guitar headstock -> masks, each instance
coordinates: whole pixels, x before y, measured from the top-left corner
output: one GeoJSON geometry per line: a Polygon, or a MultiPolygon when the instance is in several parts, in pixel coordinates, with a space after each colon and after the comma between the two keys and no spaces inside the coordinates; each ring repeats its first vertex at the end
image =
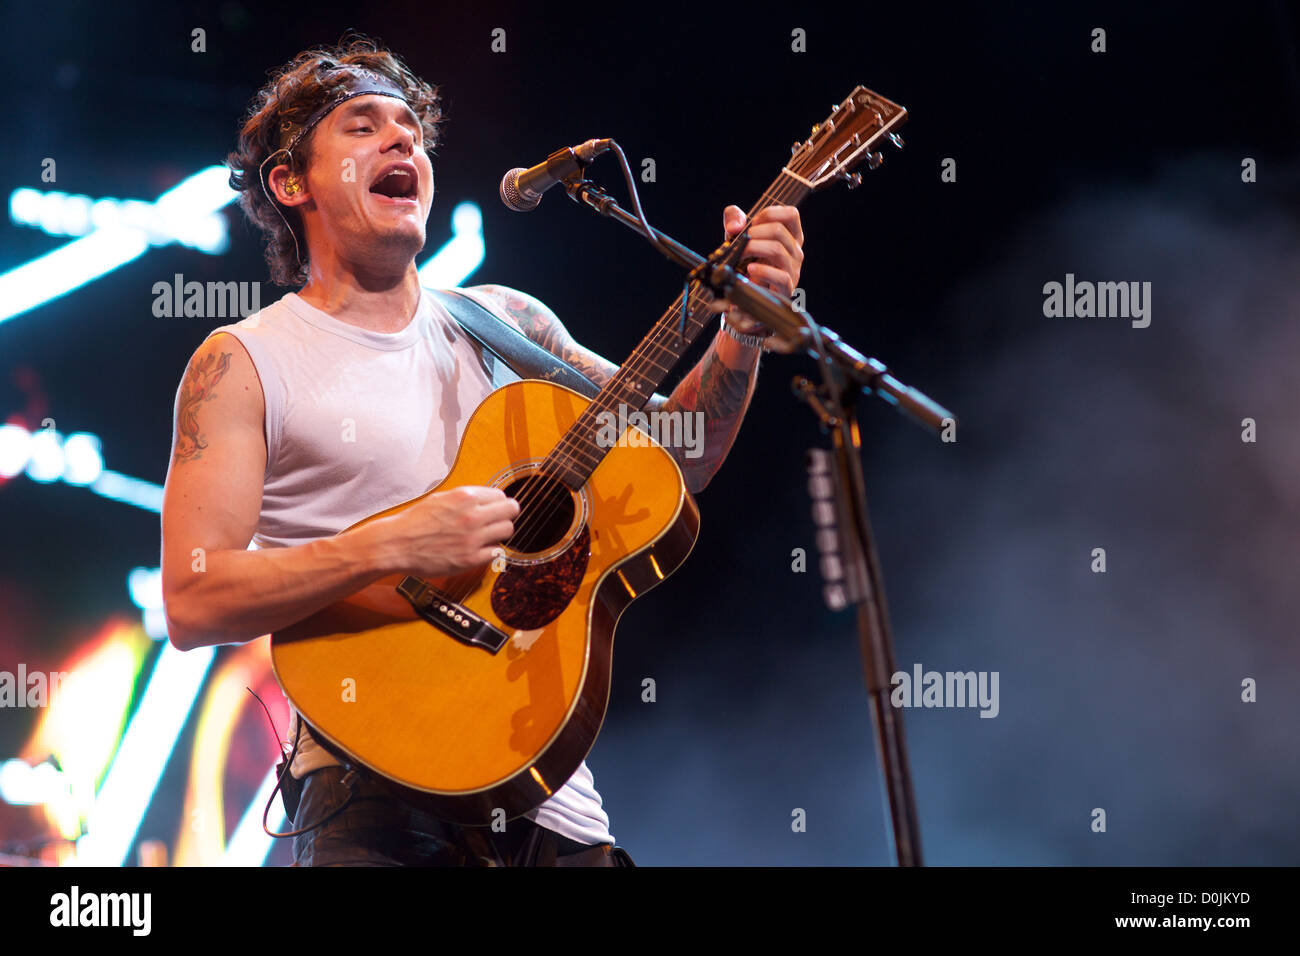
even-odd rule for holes
{"type": "Polygon", "coordinates": [[[908,119],[906,109],[859,85],[823,122],[814,126],[808,139],[793,146],[791,159],[785,168],[814,191],[839,180],[846,181],[852,189],[861,183],[861,174],[850,171],[864,160],[871,169],[877,168],[883,159],[878,148],[887,140],[900,149],[904,145],[896,130],[908,119]]]}

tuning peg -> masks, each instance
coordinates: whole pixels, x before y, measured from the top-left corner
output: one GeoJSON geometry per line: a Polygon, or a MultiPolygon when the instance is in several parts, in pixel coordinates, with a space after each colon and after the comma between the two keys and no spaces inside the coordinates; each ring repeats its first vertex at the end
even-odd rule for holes
{"type": "Polygon", "coordinates": [[[798,152],[802,144],[797,141],[792,144],[791,151],[792,155],[798,152]]]}
{"type": "Polygon", "coordinates": [[[832,112],[838,112],[841,108],[839,104],[836,104],[832,106],[832,112]]]}
{"type": "Polygon", "coordinates": [[[869,168],[874,170],[880,166],[883,161],[882,155],[879,151],[867,153],[866,160],[869,168]]]}
{"type": "Polygon", "coordinates": [[[855,189],[862,184],[862,177],[861,173],[854,173],[852,174],[845,174],[841,177],[846,181],[849,190],[855,189]]]}
{"type": "Polygon", "coordinates": [[[904,140],[900,135],[892,131],[889,135],[890,142],[897,148],[901,150],[904,146],[904,140]]]}

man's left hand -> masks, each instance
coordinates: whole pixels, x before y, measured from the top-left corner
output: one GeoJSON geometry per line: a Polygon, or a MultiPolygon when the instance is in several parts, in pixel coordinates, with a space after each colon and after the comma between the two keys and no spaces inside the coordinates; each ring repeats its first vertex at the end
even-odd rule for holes
{"type": "MultiPolygon", "coordinates": [[[[744,255],[747,266],[744,273],[752,282],[786,296],[792,296],[797,287],[804,255],[802,249],[804,238],[798,209],[792,206],[772,205],[757,213],[750,226],[744,255]]],[[[727,309],[726,321],[738,332],[749,335],[770,334],[770,330],[746,313],[724,303],[719,303],[720,310],[727,309]]],[[[738,206],[730,205],[724,211],[724,230],[728,241],[745,229],[746,215],[738,206]]],[[[764,346],[773,351],[789,353],[789,349],[779,337],[771,336],[764,346]]]]}

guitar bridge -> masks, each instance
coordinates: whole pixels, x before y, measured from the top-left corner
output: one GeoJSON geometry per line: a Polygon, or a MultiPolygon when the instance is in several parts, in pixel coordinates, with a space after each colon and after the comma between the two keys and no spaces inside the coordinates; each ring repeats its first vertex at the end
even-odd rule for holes
{"type": "Polygon", "coordinates": [[[449,636],[465,644],[482,648],[493,654],[499,652],[509,639],[508,635],[473,612],[452,600],[419,578],[407,575],[395,589],[408,601],[419,616],[449,636]]]}

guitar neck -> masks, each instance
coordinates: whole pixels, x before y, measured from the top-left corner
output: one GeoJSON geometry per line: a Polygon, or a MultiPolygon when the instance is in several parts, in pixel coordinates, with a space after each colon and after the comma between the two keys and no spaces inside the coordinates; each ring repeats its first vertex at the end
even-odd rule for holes
{"type": "MultiPolygon", "coordinates": [[[[681,293],[661,316],[609,382],[569,429],[542,466],[543,470],[576,489],[583,485],[607,452],[596,440],[601,431],[603,413],[617,414],[620,404],[630,411],[643,409],[674,366],[705,329],[716,324],[715,315],[707,309],[713,297],[699,282],[691,282],[688,292],[681,293]],[[684,295],[687,299],[684,323],[682,313],[684,295]]],[[[799,205],[812,190],[786,169],[781,173],[748,212],[746,222],[750,222],[757,213],[771,205],[799,205]]]]}

